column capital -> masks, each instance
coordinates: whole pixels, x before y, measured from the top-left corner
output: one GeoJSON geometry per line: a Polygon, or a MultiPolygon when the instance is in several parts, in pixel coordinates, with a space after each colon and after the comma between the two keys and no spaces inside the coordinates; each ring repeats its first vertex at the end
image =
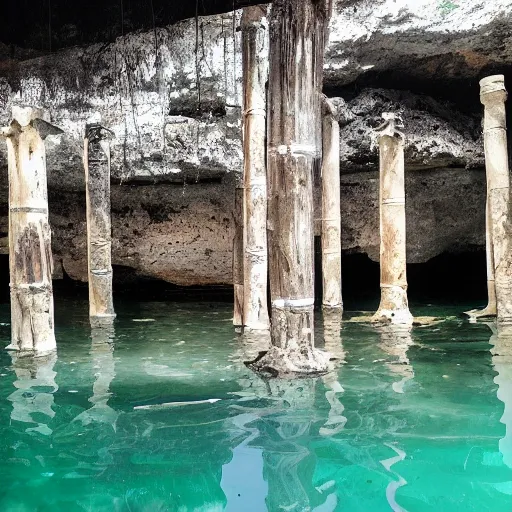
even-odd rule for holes
{"type": "Polygon", "coordinates": [[[263,5],[257,5],[253,6],[244,7],[243,11],[240,26],[241,31],[249,31],[253,30],[266,29],[268,28],[267,15],[267,7],[263,5]]]}
{"type": "Polygon", "coordinates": [[[59,135],[63,133],[63,130],[51,124],[49,118],[49,114],[42,109],[28,106],[13,106],[12,111],[12,118],[9,126],[0,129],[0,137],[12,137],[19,133],[28,127],[33,127],[44,141],[48,135],[59,135]]]}
{"type": "Polygon", "coordinates": [[[393,112],[383,112],[381,117],[385,120],[381,125],[374,129],[381,137],[386,136],[392,137],[396,137],[404,141],[405,137],[402,131],[398,130],[398,128],[403,128],[404,126],[402,117],[400,115],[393,112]]]}
{"type": "Polygon", "coordinates": [[[480,80],[480,95],[481,101],[484,105],[486,102],[499,101],[506,101],[507,97],[507,92],[505,86],[505,82],[504,75],[493,75],[480,80]]]}
{"type": "Polygon", "coordinates": [[[334,104],[325,94],[321,94],[321,99],[322,113],[324,117],[331,117],[337,121],[339,120],[339,115],[338,110],[334,104]]]}
{"type": "Polygon", "coordinates": [[[86,125],[85,138],[89,140],[89,142],[96,142],[106,140],[110,140],[114,137],[114,133],[110,130],[98,123],[91,123],[86,125]]]}

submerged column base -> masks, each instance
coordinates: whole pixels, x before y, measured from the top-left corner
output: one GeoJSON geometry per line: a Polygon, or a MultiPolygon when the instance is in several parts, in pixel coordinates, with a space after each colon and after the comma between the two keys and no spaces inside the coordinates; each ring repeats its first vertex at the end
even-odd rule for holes
{"type": "Polygon", "coordinates": [[[295,349],[283,348],[272,346],[270,350],[255,360],[247,363],[247,366],[256,372],[265,374],[270,377],[280,377],[317,374],[323,374],[329,372],[329,365],[330,355],[319,349],[313,348],[304,353],[295,349]]]}
{"type": "Polygon", "coordinates": [[[90,316],[90,323],[92,328],[96,328],[111,327],[113,324],[117,314],[97,314],[90,316]]]}
{"type": "Polygon", "coordinates": [[[273,321],[271,326],[273,345],[268,352],[263,354],[253,362],[248,363],[249,367],[255,371],[267,374],[272,377],[289,376],[293,375],[322,374],[329,370],[330,354],[315,348],[313,344],[313,325],[314,313],[312,305],[291,307],[286,305],[274,305],[272,309],[272,317],[273,321]]]}
{"type": "Polygon", "coordinates": [[[43,354],[53,351],[57,348],[53,326],[53,305],[51,285],[47,284],[32,283],[28,284],[11,285],[11,310],[12,334],[11,343],[6,350],[43,354]]]}
{"type": "Polygon", "coordinates": [[[381,285],[381,302],[378,310],[372,318],[371,322],[378,323],[401,325],[411,325],[413,322],[413,317],[409,310],[406,288],[396,285],[381,285]]]}
{"type": "Polygon", "coordinates": [[[481,310],[475,309],[469,311],[463,312],[472,319],[482,318],[487,317],[496,317],[497,313],[497,307],[495,287],[495,280],[488,280],[488,290],[489,300],[488,304],[485,308],[481,310]]]}
{"type": "Polygon", "coordinates": [[[263,333],[269,333],[270,331],[269,325],[265,323],[255,323],[257,324],[252,324],[249,326],[244,326],[243,329],[244,333],[248,333],[253,332],[265,334],[263,333]]]}

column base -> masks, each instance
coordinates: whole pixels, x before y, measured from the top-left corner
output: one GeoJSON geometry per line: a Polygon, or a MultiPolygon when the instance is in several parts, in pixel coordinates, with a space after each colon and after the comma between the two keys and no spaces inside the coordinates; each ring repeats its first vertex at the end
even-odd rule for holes
{"type": "Polygon", "coordinates": [[[53,300],[51,283],[38,283],[11,285],[11,343],[6,349],[31,354],[44,354],[56,350],[56,342],[54,330],[53,307],[53,300]]]}
{"type": "Polygon", "coordinates": [[[270,331],[270,327],[268,324],[262,323],[253,323],[255,324],[247,325],[243,326],[243,329],[244,333],[249,333],[253,332],[258,333],[269,333],[270,331]]]}
{"type": "Polygon", "coordinates": [[[468,311],[464,312],[465,315],[469,316],[471,320],[475,320],[479,318],[492,317],[497,317],[497,309],[495,280],[487,280],[488,292],[488,304],[485,308],[481,310],[475,309],[468,311]]]}
{"type": "Polygon", "coordinates": [[[44,343],[38,342],[37,348],[33,349],[26,348],[22,348],[17,344],[11,342],[5,349],[10,352],[15,352],[21,357],[43,357],[51,354],[55,352],[56,354],[56,344],[54,339],[44,343]]]}
{"type": "Polygon", "coordinates": [[[374,315],[371,319],[371,322],[376,323],[384,324],[403,325],[412,325],[414,320],[412,315],[408,309],[379,309],[374,315]]]}
{"type": "Polygon", "coordinates": [[[381,285],[381,300],[379,308],[370,321],[375,323],[399,325],[412,325],[413,321],[413,317],[409,310],[406,287],[395,285],[381,285]]]}
{"type": "Polygon", "coordinates": [[[98,314],[96,315],[90,315],[90,321],[91,327],[96,328],[107,327],[112,326],[116,317],[116,314],[98,314]]]}
{"type": "Polygon", "coordinates": [[[294,350],[289,348],[281,348],[272,346],[269,351],[252,361],[245,364],[253,370],[266,376],[275,378],[280,377],[319,375],[326,374],[329,370],[329,365],[330,355],[322,350],[312,348],[305,354],[298,350],[294,350]]]}
{"type": "Polygon", "coordinates": [[[512,319],[509,320],[503,321],[498,321],[497,324],[497,332],[499,336],[510,337],[512,337],[512,319]]]}
{"type": "Polygon", "coordinates": [[[488,304],[485,308],[481,310],[475,309],[467,311],[463,313],[472,319],[490,317],[496,317],[497,313],[496,304],[488,304]]]}
{"type": "Polygon", "coordinates": [[[325,311],[330,311],[343,313],[344,308],[342,303],[323,303],[321,308],[325,311]]]}

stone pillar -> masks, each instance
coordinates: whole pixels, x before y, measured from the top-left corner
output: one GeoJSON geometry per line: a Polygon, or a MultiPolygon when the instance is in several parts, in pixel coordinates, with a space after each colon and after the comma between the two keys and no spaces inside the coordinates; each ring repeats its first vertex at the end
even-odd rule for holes
{"type": "Polygon", "coordinates": [[[243,217],[244,227],[244,261],[243,265],[244,283],[243,325],[247,330],[269,330],[267,298],[267,276],[268,272],[266,223],[267,207],[266,163],[266,92],[265,88],[268,72],[267,28],[265,23],[266,7],[260,6],[244,7],[241,24],[242,36],[243,74],[244,101],[243,108],[244,191],[243,217]]]}
{"type": "Polygon", "coordinates": [[[490,201],[487,197],[486,206],[486,255],[488,302],[488,304],[484,310],[478,311],[476,310],[469,312],[470,316],[477,317],[496,316],[497,312],[496,293],[493,246],[492,241],[492,221],[490,207],[490,201]]]}
{"type": "Polygon", "coordinates": [[[320,92],[322,83],[324,47],[330,12],[327,0],[276,0],[272,5],[270,21],[268,123],[268,216],[269,270],[272,305],[271,336],[273,346],[254,368],[270,368],[278,374],[319,372],[327,369],[328,356],[314,347],[314,256],[313,233],[313,170],[321,155],[321,115],[320,92]]]}
{"type": "Polygon", "coordinates": [[[48,136],[63,132],[47,122],[42,111],[31,107],[14,107],[12,115],[13,119],[8,127],[2,128],[0,134],[7,139],[9,178],[9,253],[11,300],[11,322],[12,338],[8,350],[27,351],[42,353],[56,349],[54,329],[52,278],[53,260],[51,246],[51,235],[48,212],[46,163],[44,139],[48,136]]]}
{"type": "Polygon", "coordinates": [[[322,219],[321,223],[322,259],[323,301],[323,308],[343,308],[341,285],[341,233],[340,188],[340,155],[339,124],[335,114],[335,107],[324,97],[323,108],[323,131],[322,188],[322,219]]]}
{"type": "Polygon", "coordinates": [[[243,214],[243,188],[239,186],[235,189],[234,222],[235,226],[235,233],[233,243],[233,273],[234,295],[234,303],[233,326],[243,326],[243,313],[244,291],[243,279],[244,275],[243,260],[243,222],[242,218],[243,214]]]}
{"type": "Polygon", "coordinates": [[[376,322],[398,324],[412,324],[413,318],[409,311],[407,295],[406,262],[406,228],[405,205],[404,162],[404,135],[398,131],[396,125],[397,117],[392,113],[383,113],[385,121],[381,127],[377,129],[380,133],[379,143],[380,159],[380,261],[381,299],[379,308],[372,320],[376,322]]]}
{"type": "Polygon", "coordinates": [[[86,135],[84,143],[84,160],[86,188],[87,233],[88,253],[89,307],[91,324],[94,326],[112,323],[115,317],[113,304],[111,250],[111,212],[110,189],[110,140],[112,132],[98,124],[89,124],[86,128],[86,135]]]}
{"type": "MultiPolygon", "coordinates": [[[[488,254],[488,277],[491,287],[494,276],[498,326],[512,324],[512,244],[510,198],[510,181],[507,146],[506,119],[505,102],[507,98],[503,74],[485,78],[480,81],[481,93],[480,97],[484,108],[484,136],[487,182],[487,235],[490,239],[489,245],[492,250],[488,254]]],[[[489,293],[490,303],[492,299],[492,293],[489,293]]]]}

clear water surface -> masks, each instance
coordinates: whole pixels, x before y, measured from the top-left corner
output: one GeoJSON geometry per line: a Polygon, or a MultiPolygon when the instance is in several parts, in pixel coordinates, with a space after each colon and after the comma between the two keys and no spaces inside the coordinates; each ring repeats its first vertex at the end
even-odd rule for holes
{"type": "MultiPolygon", "coordinates": [[[[320,378],[284,381],[264,381],[243,365],[260,347],[238,339],[231,324],[231,307],[226,304],[178,304],[157,302],[119,305],[115,333],[90,332],[86,301],[57,302],[58,355],[35,359],[17,358],[0,349],[0,511],[129,511],[364,511],[512,511],[512,342],[498,338],[486,324],[471,325],[455,314],[464,309],[424,307],[415,314],[441,314],[451,319],[436,325],[414,328],[412,333],[379,331],[368,325],[346,322],[340,331],[329,323],[325,330],[325,345],[345,361],[335,372],[320,378]]],[[[10,334],[8,306],[0,306],[0,340],[7,346],[10,334]]],[[[322,316],[317,318],[317,340],[321,346],[324,338],[322,316]]]]}

